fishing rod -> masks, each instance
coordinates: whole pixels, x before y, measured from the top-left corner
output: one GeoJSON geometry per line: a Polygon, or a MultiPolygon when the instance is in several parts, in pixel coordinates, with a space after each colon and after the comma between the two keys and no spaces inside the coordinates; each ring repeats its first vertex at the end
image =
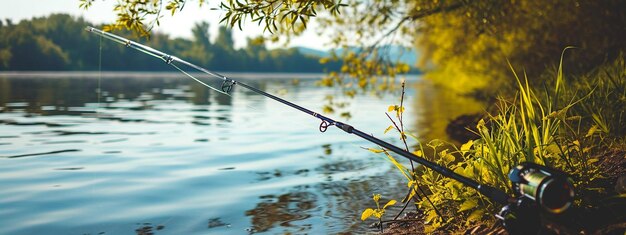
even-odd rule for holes
{"type": "MultiPolygon", "coordinates": [[[[504,205],[508,203],[509,197],[506,193],[493,187],[481,184],[471,179],[456,173],[444,167],[420,157],[389,143],[364,132],[348,124],[340,122],[283,99],[256,88],[240,81],[237,81],[215,72],[210,71],[179,58],[127,39],[92,27],[87,27],[86,30],[104,37],[162,60],[167,64],[172,65],[176,62],[183,64],[220,79],[223,81],[220,93],[228,94],[232,89],[234,85],[238,85],[259,94],[284,104],[317,118],[322,121],[319,127],[320,132],[325,132],[328,127],[335,126],[347,133],[353,134],[409,159],[421,164],[443,175],[454,179],[468,186],[477,190],[482,194],[499,203],[504,205]]],[[[202,82],[203,86],[212,87],[203,82],[202,82]]]]}
{"type": "Polygon", "coordinates": [[[319,127],[319,132],[325,132],[329,127],[334,126],[343,131],[357,136],[381,147],[420,164],[476,190],[481,194],[495,202],[504,206],[501,212],[496,216],[502,220],[507,228],[514,229],[513,233],[524,231],[530,227],[536,228],[539,222],[536,218],[536,204],[550,212],[558,213],[568,208],[573,197],[573,188],[562,172],[534,164],[523,164],[512,170],[509,176],[514,186],[516,197],[509,196],[506,192],[491,186],[482,184],[465,176],[458,174],[447,168],[425,159],[403,149],[362,131],[346,123],[340,122],[328,117],[244,83],[206,69],[169,54],[127,39],[117,35],[88,26],[85,30],[144,53],[157,58],[172,66],[192,79],[209,88],[225,95],[229,95],[235,85],[237,85],[291,107],[321,120],[319,127]],[[176,63],[183,64],[221,80],[222,84],[220,90],[205,83],[179,68],[176,63]]]}

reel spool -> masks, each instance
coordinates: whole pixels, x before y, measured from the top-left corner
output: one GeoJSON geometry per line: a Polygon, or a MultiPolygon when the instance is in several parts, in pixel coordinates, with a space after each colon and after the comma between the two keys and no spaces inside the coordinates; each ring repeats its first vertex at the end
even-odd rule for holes
{"type": "Polygon", "coordinates": [[[572,205],[574,197],[574,188],[566,174],[560,171],[536,164],[532,163],[523,163],[510,170],[509,177],[512,182],[513,190],[519,195],[532,200],[545,210],[554,214],[559,214],[564,212],[572,205]]]}

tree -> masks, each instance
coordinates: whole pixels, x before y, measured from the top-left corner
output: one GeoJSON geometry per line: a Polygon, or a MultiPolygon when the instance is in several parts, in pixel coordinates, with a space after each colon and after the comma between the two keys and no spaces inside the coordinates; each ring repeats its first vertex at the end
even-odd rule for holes
{"type": "Polygon", "coordinates": [[[231,30],[223,26],[222,25],[219,29],[218,34],[215,41],[216,46],[217,46],[229,51],[233,51],[234,49],[234,41],[231,30]]]}
{"type": "MultiPolygon", "coordinates": [[[[561,51],[567,46],[575,46],[581,49],[572,56],[568,56],[566,63],[578,65],[579,72],[584,72],[607,60],[611,60],[626,48],[626,29],[626,2],[619,0],[587,1],[571,0],[538,1],[528,0],[495,0],[483,1],[461,0],[378,0],[366,1],[350,0],[346,2],[327,0],[316,1],[310,0],[297,1],[275,0],[228,0],[222,3],[219,10],[225,11],[223,22],[233,27],[241,27],[242,22],[246,20],[257,22],[268,31],[275,33],[271,37],[281,36],[288,38],[299,34],[305,30],[309,21],[316,18],[321,26],[318,30],[329,30],[333,36],[332,43],[338,47],[356,46],[362,50],[353,51],[347,50],[333,59],[343,60],[344,66],[341,72],[349,76],[330,77],[325,83],[341,83],[344,79],[357,76],[357,81],[367,86],[370,77],[385,74],[393,75],[404,67],[380,58],[388,44],[413,44],[419,48],[426,62],[421,67],[432,71],[429,76],[441,82],[458,84],[458,90],[472,90],[482,85],[498,83],[506,84],[511,76],[507,60],[515,67],[525,67],[530,79],[539,77],[549,65],[557,61],[561,51]]],[[[115,10],[119,17],[113,27],[125,27],[143,33],[147,33],[154,22],[158,22],[162,1],[123,0],[115,10]]],[[[188,0],[168,0],[165,8],[173,14],[182,10],[188,0]]],[[[94,0],[82,0],[85,7],[94,0]]],[[[199,0],[201,6],[205,1],[199,0]]]]}
{"type": "MultiPolygon", "coordinates": [[[[53,14],[46,17],[39,17],[28,20],[23,20],[16,24],[0,24],[0,70],[108,70],[171,71],[171,68],[162,62],[135,50],[131,50],[98,38],[99,37],[82,29],[86,25],[92,25],[81,18],[75,18],[65,14],[53,14]]],[[[193,28],[193,40],[179,38],[171,39],[167,34],[155,33],[149,38],[133,38],[132,32],[123,30],[116,33],[123,37],[131,38],[154,48],[158,48],[166,53],[177,55],[193,63],[213,70],[227,71],[274,72],[287,70],[303,72],[322,72],[326,68],[337,67],[337,64],[321,65],[317,63],[319,57],[308,57],[295,50],[286,53],[282,50],[267,50],[263,41],[256,39],[252,40],[245,48],[235,49],[233,44],[232,31],[226,28],[221,29],[214,44],[211,40],[208,32],[209,24],[205,22],[200,22],[193,28]],[[292,63],[288,68],[280,67],[287,63],[292,63]]],[[[102,27],[102,25],[93,25],[97,27],[102,27]]]]}
{"type": "Polygon", "coordinates": [[[210,24],[207,22],[199,22],[201,23],[196,23],[193,29],[192,30],[193,37],[196,42],[204,48],[209,49],[212,47],[211,40],[209,32],[210,24]]]}
{"type": "Polygon", "coordinates": [[[211,42],[209,31],[210,24],[207,22],[199,22],[201,23],[196,23],[192,31],[194,43],[193,42],[192,48],[189,52],[185,54],[186,57],[195,58],[193,59],[202,65],[208,66],[213,62],[214,56],[213,50],[214,46],[211,42]]]}
{"type": "Polygon", "coordinates": [[[515,83],[507,60],[516,68],[524,68],[527,76],[537,84],[546,82],[538,78],[548,69],[558,63],[561,51],[570,45],[579,48],[569,53],[564,62],[569,68],[569,73],[584,73],[607,61],[615,59],[626,47],[626,42],[622,39],[626,34],[626,1],[599,1],[554,0],[556,1],[527,1],[475,1],[457,10],[435,15],[422,19],[416,42],[429,59],[438,67],[433,77],[445,81],[454,76],[467,87],[473,84],[485,85],[497,82],[507,85],[515,83]]]}
{"type": "Polygon", "coordinates": [[[69,64],[69,56],[63,49],[53,42],[45,37],[35,34],[27,29],[28,28],[33,26],[27,23],[29,25],[25,27],[17,27],[6,35],[6,41],[11,43],[8,49],[2,50],[2,57],[8,59],[8,60],[1,63],[7,65],[13,69],[20,70],[31,68],[36,68],[36,70],[64,70],[69,64]]]}
{"type": "MultiPolygon", "coordinates": [[[[11,51],[9,47],[9,43],[6,39],[6,37],[0,37],[0,69],[7,69],[9,66],[9,62],[12,56],[11,51]]],[[[6,35],[8,30],[7,31],[8,25],[6,28],[2,20],[0,20],[0,35],[6,35]]]]}
{"type": "Polygon", "coordinates": [[[218,33],[216,37],[213,49],[215,55],[215,59],[212,64],[217,68],[221,70],[231,70],[235,68],[243,61],[239,53],[236,53],[234,46],[234,41],[232,35],[232,31],[224,26],[219,28],[218,33]]]}

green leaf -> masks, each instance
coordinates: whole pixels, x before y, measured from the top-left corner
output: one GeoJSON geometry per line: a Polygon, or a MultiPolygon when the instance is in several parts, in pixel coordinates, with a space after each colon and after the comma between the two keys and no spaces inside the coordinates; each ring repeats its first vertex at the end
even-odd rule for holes
{"type": "Polygon", "coordinates": [[[384,209],[375,209],[374,211],[374,215],[375,217],[380,219],[383,215],[384,215],[385,211],[384,209]]]}
{"type": "Polygon", "coordinates": [[[593,125],[588,131],[586,135],[585,136],[585,137],[589,137],[593,136],[594,132],[595,134],[598,128],[598,126],[597,125],[593,125]]]}
{"type": "Polygon", "coordinates": [[[435,210],[432,210],[428,211],[425,218],[425,222],[428,223],[432,222],[434,219],[438,217],[438,216],[435,210]]]}
{"type": "Polygon", "coordinates": [[[393,129],[394,127],[395,126],[391,125],[389,127],[385,129],[384,134],[385,134],[389,131],[393,129]]]}
{"type": "Polygon", "coordinates": [[[476,207],[477,205],[477,201],[474,199],[467,199],[469,200],[465,200],[461,205],[458,211],[459,212],[460,212],[472,209],[476,207]]]}
{"type": "Polygon", "coordinates": [[[392,199],[383,206],[383,209],[388,208],[386,207],[394,205],[398,202],[397,201],[392,199]]]}
{"type": "Polygon", "coordinates": [[[484,214],[484,210],[475,210],[468,216],[467,221],[476,221],[482,219],[482,218],[484,214]]]}
{"type": "Polygon", "coordinates": [[[451,154],[446,154],[443,158],[444,162],[447,164],[451,163],[451,162],[455,161],[455,157],[451,154]]]}
{"type": "Polygon", "coordinates": [[[326,113],[333,113],[334,111],[334,109],[329,105],[325,105],[323,108],[323,112],[326,113]]]}
{"type": "Polygon", "coordinates": [[[343,118],[348,119],[352,118],[351,117],[351,113],[349,112],[343,112],[339,115],[343,118]]]}
{"type": "Polygon", "coordinates": [[[384,152],[384,150],[372,148],[367,148],[368,151],[375,153],[380,153],[384,152]]]}
{"type": "Polygon", "coordinates": [[[372,216],[375,212],[372,208],[368,208],[366,209],[362,212],[361,219],[363,221],[368,218],[372,216]]]}
{"type": "Polygon", "coordinates": [[[467,177],[469,177],[469,176],[465,174],[466,170],[465,168],[461,167],[456,167],[458,168],[454,169],[454,173],[467,177]]]}
{"type": "Polygon", "coordinates": [[[384,153],[387,155],[389,161],[397,167],[405,177],[407,180],[411,180],[411,178],[407,173],[408,170],[394,158],[389,154],[388,153],[384,153]]]}
{"type": "Polygon", "coordinates": [[[474,142],[472,141],[474,140],[469,140],[469,141],[461,146],[460,151],[464,154],[470,150],[474,142]]]}
{"type": "Polygon", "coordinates": [[[345,95],[351,98],[352,98],[356,95],[356,91],[354,90],[348,90],[344,92],[345,95]]]}
{"type": "Polygon", "coordinates": [[[303,24],[303,25],[305,29],[307,27],[306,22],[303,16],[301,16],[299,17],[301,21],[303,24]]]}

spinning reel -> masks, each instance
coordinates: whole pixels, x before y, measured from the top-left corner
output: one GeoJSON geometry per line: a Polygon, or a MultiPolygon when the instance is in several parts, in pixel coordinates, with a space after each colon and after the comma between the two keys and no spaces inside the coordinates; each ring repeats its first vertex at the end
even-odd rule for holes
{"type": "Polygon", "coordinates": [[[518,165],[509,172],[509,178],[512,183],[512,188],[517,197],[508,205],[504,206],[497,216],[503,223],[509,233],[518,234],[538,234],[541,230],[541,212],[547,212],[554,215],[561,214],[568,210],[572,204],[575,195],[573,186],[570,179],[564,172],[529,162],[518,165]]]}

